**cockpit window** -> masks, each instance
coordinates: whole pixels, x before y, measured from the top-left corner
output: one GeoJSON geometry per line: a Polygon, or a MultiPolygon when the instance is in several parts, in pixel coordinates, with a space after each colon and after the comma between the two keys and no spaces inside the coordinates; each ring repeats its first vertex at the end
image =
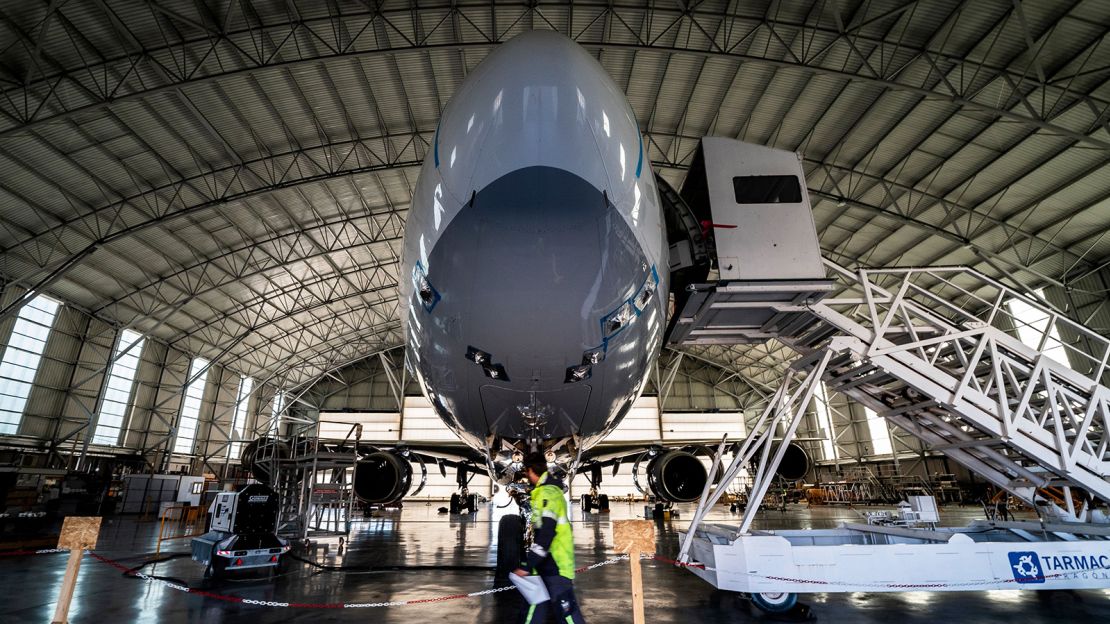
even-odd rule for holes
{"type": "Polygon", "coordinates": [[[800,184],[797,177],[792,175],[768,175],[766,176],[738,176],[733,178],[733,182],[736,202],[740,204],[799,203],[802,201],[800,184]]]}

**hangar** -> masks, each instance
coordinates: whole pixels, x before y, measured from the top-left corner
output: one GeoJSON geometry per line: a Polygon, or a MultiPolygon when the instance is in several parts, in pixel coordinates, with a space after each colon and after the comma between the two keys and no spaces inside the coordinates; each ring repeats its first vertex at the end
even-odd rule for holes
{"type": "Polygon", "coordinates": [[[649,619],[715,621],[816,616],[860,621],[979,614],[983,620],[1106,617],[1109,495],[1110,159],[1110,9],[1105,2],[908,0],[722,2],[260,0],[0,1],[0,555],[0,576],[12,589],[5,621],[90,621],[107,610],[131,621],[287,619],[290,609],[360,607],[383,619],[515,621],[522,601],[505,581],[506,560],[521,562],[528,543],[505,547],[531,521],[523,463],[535,451],[563,478],[577,565],[580,612],[591,621],[629,621],[635,601],[613,532],[616,521],[644,518],[654,527],[657,559],[642,564],[649,619]],[[101,518],[65,614],[66,555],[55,553],[66,517],[101,518]],[[727,568],[725,547],[756,562],[756,537],[774,539],[793,568],[727,568]],[[956,559],[919,573],[889,549],[948,544],[956,559]],[[846,553],[805,549],[875,548],[868,569],[840,569],[846,553]],[[989,537],[999,561],[974,563],[968,552],[989,537]],[[257,496],[273,508],[247,509],[257,496]]]}

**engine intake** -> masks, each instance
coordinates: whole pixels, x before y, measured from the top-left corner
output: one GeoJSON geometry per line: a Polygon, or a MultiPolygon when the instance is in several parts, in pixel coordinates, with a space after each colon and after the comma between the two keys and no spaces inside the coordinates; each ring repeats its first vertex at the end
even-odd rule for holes
{"type": "Polygon", "coordinates": [[[651,460],[647,469],[649,489],[657,498],[671,502],[690,502],[698,500],[702,493],[708,477],[705,467],[697,457],[690,453],[679,450],[671,450],[658,455],[651,460]]]}
{"type": "MultiPolygon", "coordinates": [[[[792,443],[788,445],[776,472],[779,476],[788,481],[796,481],[804,478],[809,471],[811,465],[808,455],[802,447],[796,444],[792,443]]],[[[775,450],[776,449],[772,449],[772,457],[775,450]]]]}
{"type": "Polygon", "coordinates": [[[243,447],[240,456],[240,462],[243,468],[249,472],[258,481],[267,485],[273,485],[273,478],[272,469],[276,463],[289,458],[290,454],[289,447],[285,442],[269,437],[262,437],[252,441],[243,447]]]}
{"type": "Polygon", "coordinates": [[[371,504],[389,504],[402,499],[409,491],[412,481],[413,472],[411,464],[405,459],[393,453],[382,451],[376,451],[362,458],[356,463],[353,490],[355,495],[361,500],[371,504]]]}

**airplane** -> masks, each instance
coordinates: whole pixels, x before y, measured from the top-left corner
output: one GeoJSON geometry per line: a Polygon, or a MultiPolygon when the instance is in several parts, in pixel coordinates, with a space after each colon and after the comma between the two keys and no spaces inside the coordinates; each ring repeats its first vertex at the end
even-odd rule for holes
{"type": "MultiPolygon", "coordinates": [[[[467,445],[495,459],[549,448],[573,465],[616,427],[643,390],[663,341],[668,305],[668,246],[662,206],[633,110],[608,74],[588,52],[558,32],[534,31],[517,36],[491,53],[464,82],[444,110],[420,173],[406,224],[400,276],[400,296],[407,363],[439,416],[467,445]]],[[[689,484],[681,498],[700,495],[706,474],[696,459],[682,471],[689,484]]]]}
{"type": "MultiPolygon", "coordinates": [[[[451,511],[477,507],[465,486],[470,472],[484,472],[503,485],[514,480],[525,452],[545,451],[552,466],[569,475],[582,471],[589,476],[592,490],[583,500],[587,512],[595,501],[603,467],[619,466],[621,461],[647,462],[648,488],[659,502],[690,502],[701,496],[707,477],[696,446],[605,449],[597,446],[619,424],[644,389],[667,332],[672,282],[668,234],[685,215],[666,214],[658,185],[666,183],[654,174],[632,109],[622,91],[590,53],[560,33],[533,30],[513,38],[490,53],[464,81],[443,112],[419,175],[406,222],[398,292],[407,367],[441,419],[472,451],[455,462],[459,450],[404,443],[375,447],[359,462],[354,487],[364,501],[383,505],[402,499],[411,487],[413,461],[458,467],[460,493],[452,498],[451,511]]],[[[675,280],[678,307],[687,275],[675,280]]],[[[709,267],[694,267],[703,281],[709,267]]]]}

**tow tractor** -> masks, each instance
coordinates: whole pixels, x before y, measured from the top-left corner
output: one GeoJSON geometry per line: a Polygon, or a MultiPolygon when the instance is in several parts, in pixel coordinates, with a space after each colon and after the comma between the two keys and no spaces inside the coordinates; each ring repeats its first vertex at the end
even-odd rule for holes
{"type": "Polygon", "coordinates": [[[291,549],[288,542],[275,534],[279,505],[278,497],[271,488],[259,483],[251,483],[234,492],[222,492],[218,494],[208,510],[211,517],[210,531],[192,540],[192,559],[206,566],[205,578],[218,578],[229,572],[251,569],[269,569],[272,573],[280,568],[285,554],[291,549]]]}

